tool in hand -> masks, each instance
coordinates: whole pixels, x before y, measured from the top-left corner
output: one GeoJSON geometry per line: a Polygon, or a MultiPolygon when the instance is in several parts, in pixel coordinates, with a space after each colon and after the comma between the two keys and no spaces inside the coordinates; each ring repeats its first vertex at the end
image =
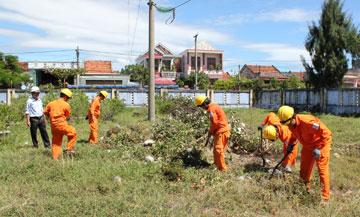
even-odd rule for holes
{"type": "Polygon", "coordinates": [[[283,158],[281,160],[275,167],[273,170],[271,175],[269,179],[271,179],[272,178],[274,174],[277,169],[286,158],[291,152],[287,152],[283,158]]]}

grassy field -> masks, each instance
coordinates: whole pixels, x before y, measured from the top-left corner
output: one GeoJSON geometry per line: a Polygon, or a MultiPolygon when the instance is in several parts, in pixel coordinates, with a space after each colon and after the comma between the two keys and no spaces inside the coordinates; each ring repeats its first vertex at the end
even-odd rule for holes
{"type": "MultiPolygon", "coordinates": [[[[229,171],[224,173],[214,170],[214,166],[202,169],[186,168],[181,181],[170,181],[164,176],[159,162],[148,163],[129,157],[126,152],[116,148],[109,150],[100,145],[91,145],[86,143],[90,131],[86,120],[72,121],[79,134],[75,148],[78,153],[75,157],[65,157],[56,162],[51,159],[51,151],[43,148],[32,149],[30,134],[25,122],[10,126],[11,134],[6,137],[0,137],[4,141],[0,148],[0,216],[212,216],[216,215],[223,216],[360,216],[360,141],[359,132],[360,120],[356,118],[327,115],[317,115],[333,131],[333,143],[330,162],[331,192],[331,201],[326,205],[320,205],[320,187],[316,167],[313,176],[312,189],[309,195],[299,181],[299,159],[293,173],[282,179],[268,180],[269,174],[259,169],[260,159],[250,156],[238,156],[226,154],[229,171]],[[114,176],[122,176],[122,183],[118,185],[114,183],[114,176]],[[247,176],[246,180],[239,180],[238,176],[247,176]]],[[[118,124],[122,126],[138,122],[150,128],[151,124],[147,122],[144,108],[128,109],[116,117],[114,122],[100,122],[100,138],[109,129],[118,124]],[[141,114],[134,118],[133,111],[141,114]]],[[[226,109],[227,114],[238,117],[255,131],[257,126],[269,111],[258,109],[226,109]]],[[[282,158],[280,154],[271,159],[272,167],[282,158]]],[[[207,150],[208,161],[212,162],[211,151],[207,150]]]]}

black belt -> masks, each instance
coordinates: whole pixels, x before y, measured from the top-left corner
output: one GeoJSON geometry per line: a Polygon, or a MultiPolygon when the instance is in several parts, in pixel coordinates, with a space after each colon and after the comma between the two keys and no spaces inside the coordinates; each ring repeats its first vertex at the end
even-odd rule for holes
{"type": "Polygon", "coordinates": [[[39,116],[41,117],[29,117],[31,118],[40,119],[44,116],[39,116]]]}

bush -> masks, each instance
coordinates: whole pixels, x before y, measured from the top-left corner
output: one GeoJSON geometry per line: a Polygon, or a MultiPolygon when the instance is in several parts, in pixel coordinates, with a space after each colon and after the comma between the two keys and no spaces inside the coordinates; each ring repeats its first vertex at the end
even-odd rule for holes
{"type": "Polygon", "coordinates": [[[44,108],[48,105],[47,104],[54,100],[55,100],[60,97],[60,92],[56,90],[55,89],[53,85],[49,85],[47,86],[48,92],[42,99],[43,104],[44,108]]]}
{"type": "Polygon", "coordinates": [[[235,89],[236,83],[234,80],[216,80],[213,85],[214,89],[219,90],[231,90],[235,89]]]}
{"type": "Polygon", "coordinates": [[[26,102],[29,98],[29,95],[27,94],[19,94],[17,98],[13,98],[12,101],[11,105],[9,107],[10,112],[9,115],[10,121],[15,122],[19,122],[24,120],[26,115],[25,114],[26,102]]]}
{"type": "Polygon", "coordinates": [[[116,98],[112,99],[108,99],[104,100],[101,104],[101,119],[107,121],[113,121],[115,116],[122,112],[124,110],[125,106],[124,100],[120,100],[116,98]]]}
{"type": "MultiPolygon", "coordinates": [[[[210,87],[210,80],[207,74],[206,74],[202,72],[198,72],[198,88],[202,90],[207,89],[210,87]]],[[[193,72],[192,71],[188,77],[187,77],[185,81],[185,85],[187,85],[191,88],[194,88],[195,82],[195,73],[193,72]]]]}
{"type": "Polygon", "coordinates": [[[75,118],[77,120],[85,118],[86,114],[87,115],[90,105],[89,99],[84,90],[79,90],[77,89],[72,91],[73,95],[72,100],[69,101],[69,103],[71,107],[71,117],[75,118]]]}
{"type": "Polygon", "coordinates": [[[174,106],[171,101],[167,96],[163,96],[163,97],[156,95],[155,100],[155,109],[157,113],[161,113],[164,114],[169,112],[174,106]]]}
{"type": "Polygon", "coordinates": [[[301,88],[305,88],[306,87],[305,83],[301,81],[298,77],[294,76],[293,76],[288,79],[284,81],[284,88],[291,89],[301,88]]]}

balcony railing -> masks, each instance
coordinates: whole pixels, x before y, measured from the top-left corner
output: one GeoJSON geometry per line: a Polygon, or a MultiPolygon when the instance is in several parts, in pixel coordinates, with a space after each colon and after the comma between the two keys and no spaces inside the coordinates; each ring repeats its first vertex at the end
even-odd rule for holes
{"type": "Polygon", "coordinates": [[[166,72],[161,72],[161,77],[174,78],[176,78],[177,74],[177,72],[173,72],[165,71],[166,72]]]}

